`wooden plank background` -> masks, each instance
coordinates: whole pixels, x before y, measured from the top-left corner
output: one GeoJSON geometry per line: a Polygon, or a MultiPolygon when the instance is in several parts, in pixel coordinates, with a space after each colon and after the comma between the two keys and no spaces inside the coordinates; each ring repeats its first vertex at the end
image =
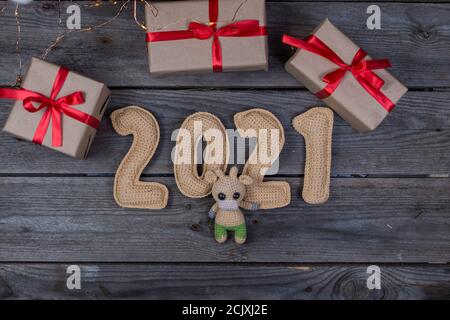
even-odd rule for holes
{"type": "MultiPolygon", "coordinates": [[[[72,33],[49,54],[48,59],[106,83],[114,90],[111,102],[87,161],[78,161],[3,134],[0,138],[0,298],[234,298],[323,299],[450,298],[450,178],[450,2],[386,1],[382,2],[338,1],[271,1],[267,3],[270,49],[270,71],[155,78],[148,75],[144,33],[135,25],[129,9],[107,27],[86,33],[72,33]],[[186,116],[197,111],[210,111],[219,116],[227,128],[233,128],[232,115],[253,107],[262,107],[274,112],[284,125],[287,141],[280,158],[280,172],[271,179],[288,181],[292,188],[292,204],[286,208],[248,213],[249,239],[245,246],[215,244],[207,214],[211,199],[194,200],[182,197],[174,182],[170,154],[174,144],[170,137],[186,116]],[[307,35],[326,16],[374,57],[388,57],[394,65],[392,72],[411,89],[387,120],[374,132],[359,135],[337,116],[334,131],[331,199],[324,206],[309,206],[300,197],[304,160],[304,141],[290,126],[291,119],[311,107],[322,104],[282,69],[292,51],[279,43],[283,32],[300,37],[307,35]],[[146,107],[154,113],[161,127],[161,141],[156,155],[145,171],[143,180],[163,182],[170,190],[169,206],[161,211],[120,209],[114,202],[112,192],[114,171],[131,144],[131,137],[120,137],[112,129],[108,116],[112,111],[130,104],[146,107]],[[83,289],[77,292],[67,290],[65,268],[70,264],[81,264],[83,289]],[[371,31],[365,27],[367,6],[377,3],[382,9],[382,29],[371,31]],[[382,290],[368,290],[366,267],[378,263],[382,270],[382,290]]],[[[40,56],[58,33],[58,1],[36,1],[21,9],[22,47],[25,70],[30,56],[40,56]]],[[[17,67],[14,5],[1,0],[0,85],[10,85],[15,82],[17,67]]],[[[82,7],[82,26],[99,23],[111,17],[118,8],[107,3],[99,8],[82,7]]],[[[11,102],[0,100],[0,126],[6,120],[11,102]]],[[[63,19],[68,1],[61,1],[63,19]]]]}

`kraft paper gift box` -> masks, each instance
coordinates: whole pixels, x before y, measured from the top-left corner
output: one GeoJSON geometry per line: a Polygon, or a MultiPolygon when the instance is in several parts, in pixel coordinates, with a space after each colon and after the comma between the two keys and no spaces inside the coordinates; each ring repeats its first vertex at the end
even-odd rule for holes
{"type": "MultiPolygon", "coordinates": [[[[39,108],[41,101],[51,97],[56,77],[66,72],[60,83],[60,90],[54,100],[62,99],[75,93],[83,97],[84,102],[63,106],[64,110],[61,114],[61,146],[54,146],[53,135],[53,130],[57,130],[52,118],[57,118],[52,114],[48,122],[48,127],[41,135],[41,141],[36,141],[38,127],[42,128],[43,117],[48,110],[48,106],[36,112],[26,110],[23,97],[15,102],[3,130],[19,138],[37,143],[76,158],[86,158],[101,119],[103,115],[110,97],[110,92],[106,85],[48,62],[33,58],[22,84],[21,90],[2,89],[8,92],[3,98],[13,98],[7,96],[13,94],[22,94],[23,89],[42,95],[41,99],[33,100],[31,108],[39,108]],[[76,116],[81,117],[78,121],[76,116]]],[[[29,95],[25,91],[24,96],[29,95]]]]}
{"type": "Polygon", "coordinates": [[[146,19],[149,64],[150,74],[155,75],[204,73],[206,72],[268,70],[268,51],[266,29],[266,19],[265,0],[185,0],[183,1],[168,1],[154,2],[146,7],[146,19]],[[210,28],[214,24],[214,20],[217,20],[216,28],[218,36],[216,45],[210,28]],[[188,32],[193,24],[197,29],[194,33],[201,32],[200,39],[188,32]],[[231,35],[237,28],[241,29],[241,35],[231,35]],[[214,50],[220,55],[220,59],[213,59],[214,50]],[[241,28],[248,28],[249,20],[251,25],[250,30],[241,28]]]}
{"type": "MultiPolygon", "coordinates": [[[[352,72],[345,72],[342,80],[331,94],[323,94],[327,84],[324,80],[324,76],[340,68],[336,63],[329,60],[318,54],[304,48],[299,48],[286,64],[285,69],[309,90],[317,95],[356,130],[361,132],[365,132],[375,129],[386,117],[400,98],[409,90],[382,67],[368,71],[363,77],[367,77],[364,81],[377,78],[382,81],[367,90],[355,77],[352,72]],[[370,90],[374,91],[378,99],[370,94],[370,90]],[[375,76],[369,74],[371,71],[375,76]]],[[[360,48],[328,20],[324,20],[311,34],[316,37],[337,55],[346,65],[351,65],[360,48]]],[[[296,46],[294,38],[285,35],[282,40],[286,44],[296,46]]],[[[386,58],[379,65],[388,65],[386,58]]],[[[367,61],[373,59],[367,56],[363,60],[367,61]]]]}

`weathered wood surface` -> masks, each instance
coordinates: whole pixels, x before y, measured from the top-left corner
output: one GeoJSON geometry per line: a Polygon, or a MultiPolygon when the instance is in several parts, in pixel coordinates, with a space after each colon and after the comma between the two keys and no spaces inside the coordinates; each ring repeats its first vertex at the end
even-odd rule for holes
{"type": "Polygon", "coordinates": [[[165,183],[171,192],[167,209],[154,211],[121,209],[115,203],[112,196],[113,178],[89,177],[5,177],[0,180],[0,261],[48,261],[183,262],[287,262],[292,263],[337,262],[424,262],[445,263],[450,262],[450,228],[448,218],[450,179],[423,179],[351,178],[331,179],[332,192],[330,200],[325,205],[313,206],[305,204],[299,195],[301,178],[287,178],[292,187],[292,204],[282,209],[247,212],[249,231],[248,243],[242,246],[229,242],[225,245],[216,245],[207,218],[207,212],[212,203],[211,199],[189,199],[181,195],[172,178],[157,178],[145,179],[165,183]]]}
{"type": "Polygon", "coordinates": [[[389,299],[450,299],[450,266],[430,266],[400,267],[380,265],[382,290],[368,290],[366,284],[368,275],[366,271],[368,265],[325,266],[309,265],[276,266],[218,265],[128,264],[95,264],[81,265],[82,290],[68,290],[66,286],[67,275],[66,270],[69,264],[0,264],[0,298],[9,299],[25,298],[30,299],[204,299],[389,299]]]}
{"type": "MultiPolygon", "coordinates": [[[[281,34],[286,33],[300,37],[307,36],[320,21],[328,17],[355,41],[374,57],[388,57],[393,63],[392,73],[409,87],[449,87],[450,79],[450,27],[449,23],[450,3],[390,3],[376,2],[382,8],[382,30],[370,31],[365,26],[367,16],[366,9],[372,3],[314,2],[272,2],[267,4],[270,51],[270,72],[251,72],[242,77],[227,73],[210,75],[154,78],[149,76],[144,32],[136,26],[130,12],[126,12],[106,28],[87,33],[73,33],[49,55],[48,59],[116,87],[259,87],[263,88],[300,87],[299,83],[284,71],[283,64],[291,54],[291,49],[280,44],[281,34]]],[[[40,56],[58,34],[58,1],[40,1],[22,9],[22,35],[23,57],[26,62],[30,56],[40,56]]],[[[17,59],[15,52],[16,33],[15,19],[12,13],[13,7],[11,3],[8,8],[0,17],[2,28],[0,66],[0,84],[11,84],[15,82],[17,59]]],[[[106,5],[100,9],[82,7],[82,25],[87,26],[97,24],[110,18],[118,8],[111,5],[106,5]]],[[[63,1],[63,15],[67,5],[70,1],[63,1]]]]}
{"type": "MultiPolygon", "coordinates": [[[[158,147],[157,153],[145,171],[146,174],[173,174],[171,154],[174,143],[171,139],[172,132],[180,127],[185,117],[197,111],[207,111],[212,112],[221,118],[227,128],[234,129],[233,114],[254,107],[262,107],[272,111],[280,120],[284,126],[286,135],[286,144],[281,154],[279,174],[303,174],[304,158],[304,140],[291,126],[291,118],[320,103],[310,92],[291,90],[203,91],[191,90],[115,90],[112,100],[87,161],[77,161],[57,153],[17,139],[5,134],[0,135],[2,154],[0,158],[0,174],[113,174],[121,160],[131,146],[132,137],[120,137],[111,127],[109,115],[113,110],[128,105],[140,105],[152,111],[158,120],[161,128],[161,142],[158,147]]],[[[415,175],[448,174],[450,166],[450,92],[410,92],[394,112],[376,131],[366,134],[360,134],[353,130],[337,116],[334,132],[332,175],[415,175]]],[[[0,125],[2,126],[8,115],[10,102],[0,101],[0,125]]]]}

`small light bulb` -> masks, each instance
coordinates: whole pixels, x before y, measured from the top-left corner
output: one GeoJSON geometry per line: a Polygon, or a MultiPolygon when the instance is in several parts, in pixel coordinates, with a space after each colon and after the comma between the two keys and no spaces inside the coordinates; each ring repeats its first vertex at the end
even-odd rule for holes
{"type": "Polygon", "coordinates": [[[34,0],[11,0],[11,1],[16,3],[20,5],[25,5],[30,3],[34,0]]]}

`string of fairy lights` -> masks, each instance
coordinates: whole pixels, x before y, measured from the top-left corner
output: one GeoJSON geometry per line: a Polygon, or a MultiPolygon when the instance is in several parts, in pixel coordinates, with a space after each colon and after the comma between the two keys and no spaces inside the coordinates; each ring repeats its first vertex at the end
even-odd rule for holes
{"type": "MultiPolygon", "coordinates": [[[[115,14],[110,18],[97,24],[84,27],[80,29],[64,30],[62,23],[63,21],[61,11],[62,1],[58,0],[58,33],[55,38],[42,53],[41,58],[45,60],[51,51],[61,43],[65,38],[74,33],[89,32],[109,25],[131,7],[131,12],[136,25],[140,28],[145,31],[147,30],[146,26],[139,20],[137,12],[138,10],[138,4],[150,7],[152,12],[156,17],[157,11],[156,7],[146,0],[109,0],[105,1],[99,0],[95,0],[88,3],[81,4],[76,2],[70,1],[71,4],[76,4],[83,7],[94,8],[99,8],[108,5],[112,5],[116,7],[115,14]]],[[[21,21],[21,6],[23,1],[15,0],[16,3],[14,9],[14,17],[16,25],[16,37],[15,48],[18,64],[15,86],[20,87],[22,80],[23,63],[22,54],[22,39],[21,34],[22,30],[21,21]]],[[[8,6],[4,6],[3,8],[0,8],[0,16],[7,10],[8,6]]]]}

